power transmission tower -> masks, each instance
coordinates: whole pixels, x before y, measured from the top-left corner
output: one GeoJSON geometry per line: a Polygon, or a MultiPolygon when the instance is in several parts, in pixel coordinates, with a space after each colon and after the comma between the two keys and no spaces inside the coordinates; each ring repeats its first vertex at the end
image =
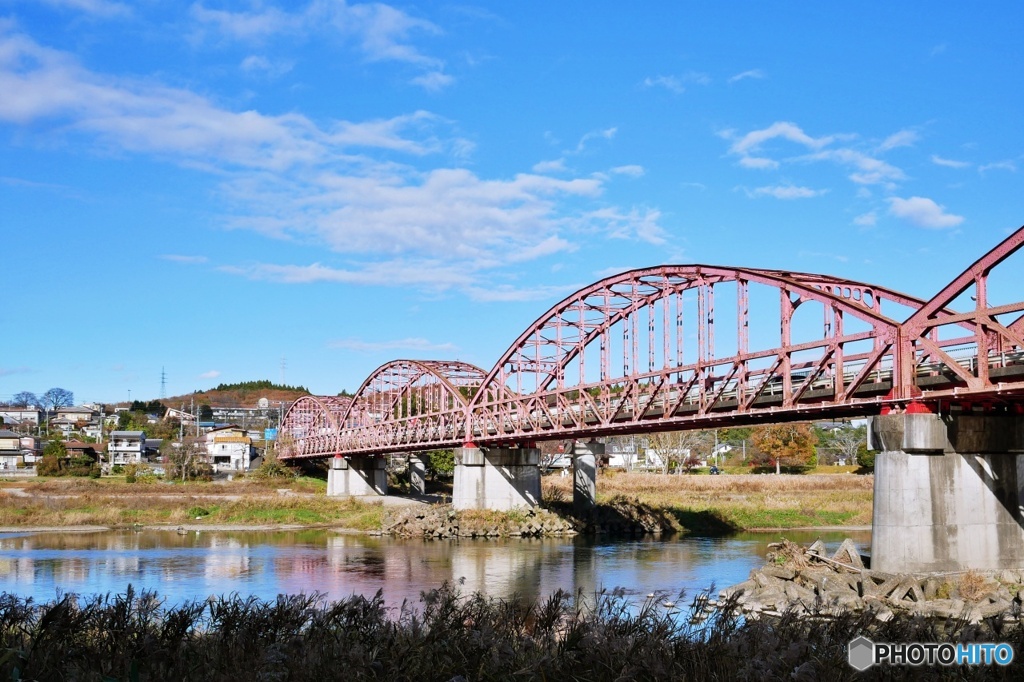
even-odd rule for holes
{"type": "Polygon", "coordinates": [[[166,398],[166,374],[165,369],[163,366],[161,369],[161,380],[160,399],[162,400],[166,398]]]}

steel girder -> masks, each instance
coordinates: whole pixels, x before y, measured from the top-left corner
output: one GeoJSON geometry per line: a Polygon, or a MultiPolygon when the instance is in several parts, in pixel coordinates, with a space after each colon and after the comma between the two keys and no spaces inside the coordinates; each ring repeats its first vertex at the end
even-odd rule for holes
{"type": "MultiPolygon", "coordinates": [[[[321,405],[328,431],[336,423],[336,438],[307,439],[294,456],[317,457],[335,452],[356,453],[413,451],[452,446],[471,441],[484,444],[832,416],[866,414],[914,400],[1005,399],[1024,400],[1024,302],[992,307],[986,298],[989,273],[1024,244],[1024,226],[927,301],[882,287],[827,275],[759,269],[696,265],[663,266],[630,271],[598,281],[556,304],[523,332],[489,373],[460,362],[398,360],[381,366],[366,380],[344,412],[321,405]],[[750,326],[766,317],[779,329],[774,339],[751,348],[750,326]],[[961,314],[952,306],[973,286],[974,309],[961,314]],[[816,309],[820,323],[808,324],[806,309],[816,309]],[[752,291],[763,296],[752,308],[752,291]]],[[[288,414],[297,434],[315,430],[315,403],[288,414]]]]}

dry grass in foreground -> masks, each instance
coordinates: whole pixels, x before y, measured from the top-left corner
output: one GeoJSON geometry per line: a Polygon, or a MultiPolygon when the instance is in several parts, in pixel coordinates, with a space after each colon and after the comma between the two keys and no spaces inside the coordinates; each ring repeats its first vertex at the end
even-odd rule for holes
{"type": "MultiPolygon", "coordinates": [[[[685,529],[699,532],[803,527],[862,526],[871,524],[873,477],[852,475],[672,475],[641,473],[609,472],[598,477],[597,486],[599,504],[625,498],[671,513],[685,529]]],[[[572,499],[572,479],[550,476],[543,479],[545,499],[572,499]]]]}

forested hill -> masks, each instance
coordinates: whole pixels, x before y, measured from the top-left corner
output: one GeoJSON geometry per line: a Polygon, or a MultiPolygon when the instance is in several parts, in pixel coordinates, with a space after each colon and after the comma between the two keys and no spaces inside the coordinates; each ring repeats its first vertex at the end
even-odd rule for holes
{"type": "Polygon", "coordinates": [[[214,388],[180,396],[170,397],[159,402],[169,407],[180,408],[182,404],[187,408],[194,401],[196,405],[208,404],[212,407],[256,407],[259,398],[265,398],[273,405],[279,402],[289,403],[311,392],[305,387],[282,385],[265,380],[226,384],[221,384],[214,388]]]}

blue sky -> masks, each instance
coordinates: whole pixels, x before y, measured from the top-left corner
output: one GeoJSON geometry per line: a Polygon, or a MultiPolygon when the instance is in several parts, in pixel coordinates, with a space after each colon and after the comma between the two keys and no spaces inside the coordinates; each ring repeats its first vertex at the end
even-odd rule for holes
{"type": "Polygon", "coordinates": [[[458,358],[489,369],[518,335],[550,306],[577,289],[616,271],[665,263],[705,263],[823,272],[885,285],[926,298],[1023,222],[1024,73],[1020,35],[1024,11],[1018,3],[869,3],[840,7],[814,3],[494,3],[196,2],[84,0],[0,0],[0,188],[5,332],[0,343],[0,399],[57,385],[74,391],[78,402],[158,398],[163,367],[169,396],[235,381],[269,378],[328,394],[355,389],[374,368],[391,358],[458,358]]]}

